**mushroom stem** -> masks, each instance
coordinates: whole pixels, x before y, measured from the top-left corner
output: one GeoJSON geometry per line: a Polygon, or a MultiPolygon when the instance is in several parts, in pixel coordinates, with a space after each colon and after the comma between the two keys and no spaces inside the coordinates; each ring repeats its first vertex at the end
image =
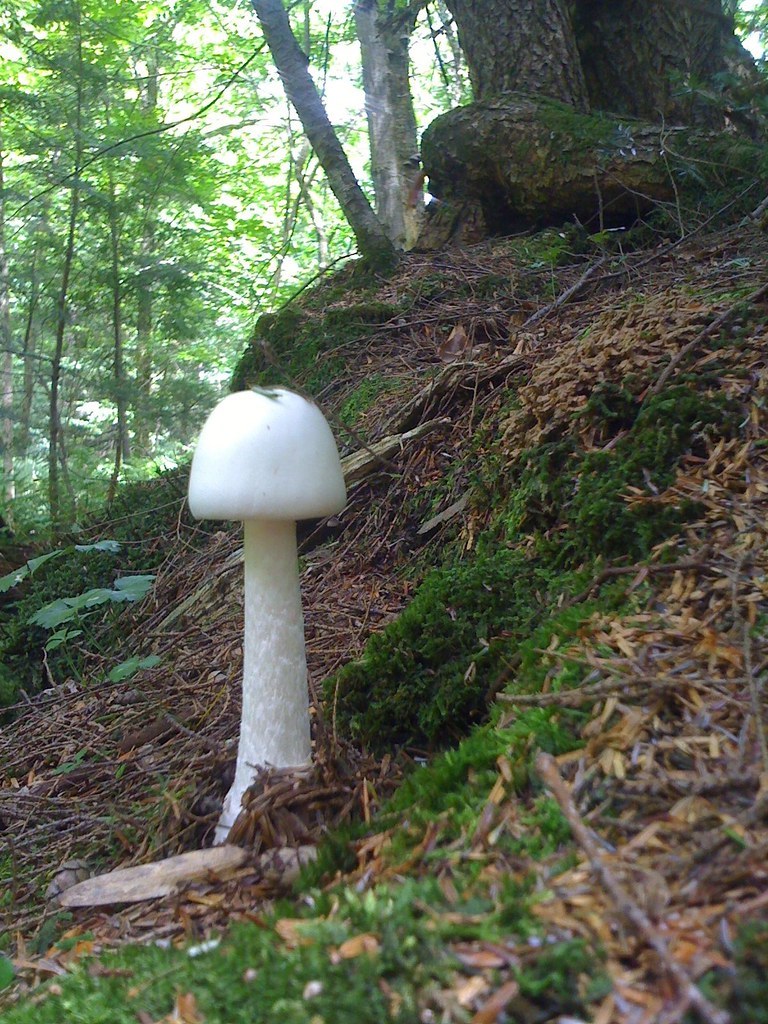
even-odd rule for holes
{"type": "Polygon", "coordinates": [[[225,799],[215,841],[223,841],[240,810],[242,794],[253,781],[255,767],[268,764],[277,767],[304,766],[311,762],[311,748],[303,616],[300,593],[295,521],[253,519],[244,522],[245,621],[242,716],[235,779],[225,799]]]}

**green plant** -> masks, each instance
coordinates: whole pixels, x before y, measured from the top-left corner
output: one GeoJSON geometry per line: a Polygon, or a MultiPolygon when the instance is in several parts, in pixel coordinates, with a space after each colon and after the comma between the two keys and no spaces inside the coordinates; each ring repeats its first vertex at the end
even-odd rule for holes
{"type": "Polygon", "coordinates": [[[326,699],[337,708],[338,721],[351,735],[378,751],[400,743],[425,743],[442,746],[464,733],[484,716],[488,703],[486,695],[498,669],[498,655],[504,633],[524,634],[546,604],[537,593],[539,587],[546,589],[546,578],[524,555],[502,548],[494,555],[475,556],[452,562],[427,576],[409,605],[394,622],[369,640],[363,658],[344,667],[325,686],[326,699]]]}
{"type": "Polygon", "coordinates": [[[704,454],[708,441],[733,435],[743,414],[738,404],[728,398],[684,383],[667,389],[639,405],[625,389],[614,386],[598,387],[581,415],[585,418],[599,418],[618,438],[609,449],[585,452],[571,435],[544,443],[523,453],[508,475],[508,504],[499,515],[508,541],[532,529],[550,533],[559,550],[557,561],[563,564],[574,557],[645,558],[654,546],[675,532],[694,512],[689,501],[677,505],[655,501],[655,495],[671,483],[682,453],[704,454]],[[632,503],[626,499],[631,490],[635,493],[632,503]]]}

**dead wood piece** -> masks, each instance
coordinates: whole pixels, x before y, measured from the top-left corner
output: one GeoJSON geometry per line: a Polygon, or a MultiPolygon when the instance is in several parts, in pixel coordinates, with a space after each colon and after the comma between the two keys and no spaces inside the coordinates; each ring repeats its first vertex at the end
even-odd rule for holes
{"type": "Polygon", "coordinates": [[[656,573],[664,573],[675,572],[679,570],[697,570],[705,567],[707,558],[711,552],[710,547],[705,547],[693,557],[669,563],[636,564],[629,566],[610,566],[600,572],[583,591],[565,600],[561,606],[562,610],[579,604],[586,600],[592,593],[596,589],[609,579],[624,575],[636,575],[640,581],[645,575],[656,573]]]}
{"type": "Polygon", "coordinates": [[[575,838],[586,854],[594,872],[614,902],[618,911],[643,938],[646,943],[653,949],[664,969],[676,983],[686,1008],[694,1008],[706,1024],[729,1024],[730,1016],[712,1005],[703,995],[684,969],[671,955],[668,946],[646,913],[634,900],[608,867],[598,844],[585,824],[574,803],[569,789],[560,775],[555,757],[540,751],[536,758],[536,768],[559,805],[569,824],[575,838]]]}
{"type": "Polygon", "coordinates": [[[383,461],[388,460],[409,443],[437,430],[446,428],[451,423],[446,417],[421,423],[412,429],[385,437],[373,442],[362,449],[343,458],[341,462],[345,481],[348,485],[363,479],[376,469],[383,461]]]}
{"type": "Polygon", "coordinates": [[[116,870],[78,883],[60,893],[57,901],[64,907],[90,907],[111,904],[130,903],[167,896],[178,890],[184,884],[206,877],[211,873],[217,874],[235,869],[243,865],[250,856],[246,851],[235,846],[225,845],[207,849],[188,852],[154,863],[116,870]]]}
{"type": "Polygon", "coordinates": [[[449,522],[465,510],[469,499],[469,494],[464,494],[463,496],[422,525],[417,531],[417,536],[425,536],[445,523],[449,522]]]}
{"type": "Polygon", "coordinates": [[[312,845],[301,845],[297,847],[281,847],[268,850],[257,858],[257,867],[265,881],[277,886],[287,888],[297,879],[303,867],[315,861],[317,857],[317,847],[312,845]]]}
{"type": "Polygon", "coordinates": [[[492,363],[487,363],[469,360],[453,362],[445,367],[416,395],[400,409],[395,426],[398,431],[407,431],[418,425],[425,416],[436,410],[440,400],[462,388],[467,390],[468,395],[474,395],[477,387],[498,381],[514,373],[525,373],[529,366],[529,361],[521,355],[512,354],[492,363]]]}
{"type": "Polygon", "coordinates": [[[581,291],[596,273],[607,263],[608,257],[603,257],[590,265],[577,281],[560,294],[555,300],[531,315],[523,324],[523,329],[528,329],[536,323],[558,309],[581,291]]]}

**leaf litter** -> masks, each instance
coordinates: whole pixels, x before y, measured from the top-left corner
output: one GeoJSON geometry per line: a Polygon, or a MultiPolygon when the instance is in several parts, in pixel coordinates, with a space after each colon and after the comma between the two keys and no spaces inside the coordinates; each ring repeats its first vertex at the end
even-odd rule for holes
{"type": "MultiPolygon", "coordinates": [[[[343,516],[302,537],[303,580],[311,687],[361,652],[368,636],[398,614],[414,587],[404,571],[415,553],[438,552],[449,531],[462,530],[470,544],[477,510],[465,509],[426,538],[417,530],[428,517],[412,496],[462,465],[475,424],[498,416],[509,460],[531,445],[575,427],[586,450],[611,444],[600,423],[582,416],[596,381],[636,382],[639,399],[686,349],[676,371],[717,362],[718,386],[747,410],[739,434],[684,459],[673,483],[659,492],[626,493],[625,502],[676,506],[691,499],[699,511],[680,534],[659,545],[648,564],[607,568],[595,589],[616,569],[644,602],[632,615],[596,613],[568,643],[554,642],[543,652],[554,680],[563,665],[579,663],[586,680],[574,689],[500,694],[502,727],[529,705],[589,708],[581,748],[557,758],[539,758],[540,779],[568,820],[580,855],[564,869],[562,851],[519,863],[498,840],[526,830],[509,760],[499,757],[497,779],[473,828],[441,846],[442,819],[428,826],[402,862],[392,861],[392,828],[376,832],[376,814],[410,767],[408,754],[376,760],[336,736],[332,709],[314,706],[315,767],[298,772],[263,769],[258,774],[231,837],[251,854],[247,864],[190,884],[173,896],[109,911],[78,910],[62,944],[44,945],[40,922],[55,913],[44,892],[57,873],[64,888],[95,868],[129,867],[198,848],[209,841],[234,762],[240,663],[240,539],[235,529],[219,531],[202,552],[192,549],[195,527],[182,514],[152,596],[127,615],[126,653],[160,657],[160,666],[120,683],[63,680],[30,701],[0,735],[0,820],[15,872],[3,925],[15,939],[15,965],[25,988],[65,971],[76,958],[122,942],[204,942],[235,920],[263,921],[264,912],[296,875],[294,851],[315,846],[333,827],[353,819],[370,823],[369,835],[353,844],[357,865],[345,881],[365,889],[409,875],[435,874],[451,911],[422,909],[444,923],[471,921],[451,858],[472,859],[487,892],[501,892],[501,880],[535,875],[534,913],[548,942],[581,937],[603,950],[611,990],[591,1001],[590,1019],[601,1024],[728,1019],[702,995],[698,983],[709,970],[732,971],[735,933],[747,920],[768,921],[768,752],[766,728],[768,573],[768,388],[765,302],[746,309],[737,298],[766,276],[763,238],[742,228],[680,246],[634,273],[627,257],[628,291],[607,270],[530,324],[530,300],[452,302],[448,282],[495,274],[520,279],[513,252],[503,241],[468,252],[411,257],[402,276],[381,285],[381,296],[440,271],[447,285],[442,301],[415,302],[411,320],[383,325],[350,361],[349,379],[323,397],[333,409],[366,373],[397,371],[406,384],[381,396],[366,416],[366,435],[373,440],[439,415],[449,426],[401,449],[356,482],[343,516]],[[719,318],[739,335],[740,345],[707,351],[706,326],[719,318]],[[511,387],[517,387],[519,408],[505,412],[511,387]]],[[[451,941],[456,970],[451,988],[425,994],[422,1021],[537,1020],[514,974],[540,954],[536,942],[451,941]]],[[[329,949],[329,957],[377,956],[379,937],[363,932],[329,949]]],[[[192,994],[180,995],[168,1020],[200,1020],[192,994]]],[[[301,924],[286,918],[276,924],[283,942],[303,942],[301,924]]],[[[586,276],[578,263],[557,277],[566,294],[586,276]]],[[[443,503],[460,502],[468,482],[460,469],[443,503]]]]}

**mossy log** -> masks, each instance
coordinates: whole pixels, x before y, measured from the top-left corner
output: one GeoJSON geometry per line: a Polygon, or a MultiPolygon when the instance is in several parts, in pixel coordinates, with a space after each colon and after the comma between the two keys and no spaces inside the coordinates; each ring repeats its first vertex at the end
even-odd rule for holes
{"type": "MultiPolygon", "coordinates": [[[[596,231],[604,227],[628,226],[658,203],[677,203],[686,180],[696,181],[699,191],[706,176],[711,176],[716,161],[721,172],[758,174],[766,159],[766,148],[737,137],[684,126],[660,126],[629,118],[581,114],[556,101],[514,92],[452,110],[432,121],[422,139],[422,157],[431,192],[437,199],[436,212],[444,203],[460,212],[448,219],[438,212],[438,219],[449,221],[455,233],[461,214],[475,221],[479,212],[487,234],[506,234],[533,226],[559,224],[576,219],[596,231]]],[[[425,248],[439,245],[427,224],[425,248]]]]}

